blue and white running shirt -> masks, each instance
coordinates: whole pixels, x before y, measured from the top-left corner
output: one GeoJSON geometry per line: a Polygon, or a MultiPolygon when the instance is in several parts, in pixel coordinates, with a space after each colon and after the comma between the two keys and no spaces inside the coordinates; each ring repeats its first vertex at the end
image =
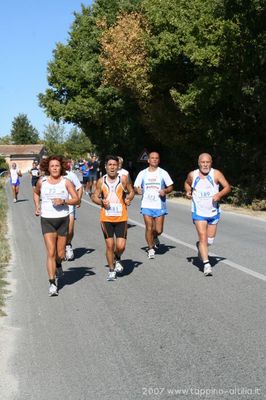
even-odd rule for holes
{"type": "Polygon", "coordinates": [[[149,171],[149,167],[141,171],[140,171],[134,183],[134,187],[142,187],[142,197],[141,208],[158,209],[162,209],[166,208],[166,197],[159,197],[159,191],[173,184],[173,182],[167,171],[159,167],[154,171],[149,171]]]}

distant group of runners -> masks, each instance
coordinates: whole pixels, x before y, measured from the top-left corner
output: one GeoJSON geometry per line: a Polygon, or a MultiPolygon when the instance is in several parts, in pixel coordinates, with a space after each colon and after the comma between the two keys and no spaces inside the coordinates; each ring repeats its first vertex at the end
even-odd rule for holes
{"type": "MultiPolygon", "coordinates": [[[[145,237],[147,244],[147,259],[153,259],[160,244],[159,237],[163,231],[165,214],[167,216],[166,195],[173,191],[173,182],[167,171],[159,167],[160,159],[159,153],[154,151],[148,154],[148,167],[140,171],[133,184],[127,170],[122,168],[123,159],[109,154],[105,160],[105,167],[106,173],[98,179],[91,195],[91,200],[100,206],[100,222],[106,246],[106,258],[109,269],[107,277],[107,281],[114,281],[118,275],[123,273],[123,264],[121,257],[126,248],[128,215],[127,211],[136,193],[142,196],[140,211],[145,223],[145,237]]],[[[58,280],[63,274],[62,263],[64,259],[72,260],[74,256],[71,244],[74,232],[74,224],[76,209],[80,205],[83,192],[82,185],[76,175],[71,169],[71,162],[59,156],[52,156],[41,161],[38,173],[44,175],[33,184],[34,192],[35,214],[41,217],[41,226],[47,253],[47,267],[49,282],[49,296],[58,296],[58,280]]],[[[212,168],[212,156],[207,153],[202,153],[198,159],[198,169],[190,172],[185,182],[185,190],[187,198],[192,199],[192,219],[198,235],[197,247],[199,256],[203,264],[203,271],[205,276],[212,275],[212,268],[208,255],[208,247],[213,243],[217,229],[217,224],[220,218],[219,201],[231,191],[230,185],[221,172],[212,168]]],[[[15,185],[15,172],[11,177],[11,185],[15,185]]],[[[36,165],[31,171],[32,179],[38,174],[33,172],[36,165]]]]}

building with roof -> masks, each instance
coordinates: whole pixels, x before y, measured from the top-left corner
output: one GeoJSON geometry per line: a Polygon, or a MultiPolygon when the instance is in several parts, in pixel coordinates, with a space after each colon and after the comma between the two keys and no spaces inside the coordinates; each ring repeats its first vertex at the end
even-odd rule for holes
{"type": "Polygon", "coordinates": [[[0,154],[5,160],[10,167],[12,163],[15,162],[22,173],[28,172],[32,167],[32,162],[35,160],[41,161],[40,160],[47,155],[45,148],[43,144],[29,144],[25,145],[0,145],[0,154]]]}

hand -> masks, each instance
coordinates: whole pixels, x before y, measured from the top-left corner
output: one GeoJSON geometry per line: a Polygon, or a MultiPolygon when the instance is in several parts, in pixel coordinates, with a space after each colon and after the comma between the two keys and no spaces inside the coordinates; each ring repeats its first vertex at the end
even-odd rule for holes
{"type": "Polygon", "coordinates": [[[130,206],[131,202],[132,201],[128,198],[125,198],[125,204],[128,206],[130,206]]]}
{"type": "Polygon", "coordinates": [[[137,187],[136,190],[137,194],[142,195],[142,191],[141,187],[137,187]]]}
{"type": "Polygon", "coordinates": [[[220,195],[218,194],[220,193],[218,193],[214,195],[212,199],[213,202],[219,202],[221,199],[220,195]]]}
{"type": "Polygon", "coordinates": [[[161,197],[165,197],[166,194],[164,189],[160,189],[162,190],[159,190],[159,196],[161,197]]]}
{"type": "Polygon", "coordinates": [[[108,199],[102,199],[102,206],[105,208],[109,208],[110,207],[110,203],[108,199]]]}
{"type": "Polygon", "coordinates": [[[56,198],[52,199],[52,202],[54,206],[59,206],[64,205],[64,200],[59,198],[56,198]]]}
{"type": "Polygon", "coordinates": [[[38,216],[40,216],[41,212],[40,207],[41,206],[36,207],[35,211],[35,215],[38,216]]]}
{"type": "Polygon", "coordinates": [[[192,195],[191,190],[190,192],[186,192],[186,197],[189,199],[193,198],[192,197],[192,195]]]}

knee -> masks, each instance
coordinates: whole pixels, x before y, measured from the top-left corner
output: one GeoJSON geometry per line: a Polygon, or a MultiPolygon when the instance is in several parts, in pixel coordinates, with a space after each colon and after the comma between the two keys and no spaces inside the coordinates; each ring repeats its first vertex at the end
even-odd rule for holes
{"type": "Polygon", "coordinates": [[[163,231],[163,229],[161,228],[157,229],[159,228],[156,228],[156,232],[157,236],[161,235],[163,231]]]}
{"type": "Polygon", "coordinates": [[[153,228],[152,225],[148,225],[147,227],[146,225],[146,231],[149,232],[153,232],[153,228]]]}
{"type": "Polygon", "coordinates": [[[206,235],[204,234],[199,234],[199,242],[203,244],[207,244],[206,245],[208,244],[208,239],[206,235]]]}
{"type": "Polygon", "coordinates": [[[207,240],[208,246],[211,246],[213,243],[215,238],[213,237],[208,237],[207,240]]]}
{"type": "Polygon", "coordinates": [[[111,244],[107,243],[106,246],[106,251],[109,252],[113,252],[114,250],[114,244],[113,243],[111,244]]]}
{"type": "Polygon", "coordinates": [[[63,260],[65,257],[65,249],[61,249],[63,250],[58,251],[57,258],[63,260]]]}
{"type": "Polygon", "coordinates": [[[116,251],[119,253],[123,253],[125,249],[125,244],[121,244],[123,245],[119,244],[121,245],[116,246],[116,251]]]}

